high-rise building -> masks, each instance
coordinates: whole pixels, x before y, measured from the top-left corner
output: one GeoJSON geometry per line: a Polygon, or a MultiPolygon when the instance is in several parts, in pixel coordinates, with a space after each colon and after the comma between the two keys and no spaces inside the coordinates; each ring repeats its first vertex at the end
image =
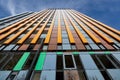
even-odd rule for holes
{"type": "Polygon", "coordinates": [[[28,12],[20,14],[15,16],[11,16],[3,19],[0,19],[0,80],[120,80],[120,31],[106,25],[100,22],[77,11],[70,9],[48,9],[38,12],[28,12]]]}

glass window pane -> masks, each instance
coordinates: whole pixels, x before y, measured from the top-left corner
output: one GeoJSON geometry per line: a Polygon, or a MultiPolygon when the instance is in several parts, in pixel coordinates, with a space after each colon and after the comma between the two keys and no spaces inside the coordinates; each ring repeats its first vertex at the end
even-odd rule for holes
{"type": "Polygon", "coordinates": [[[11,72],[12,71],[0,71],[0,80],[6,80],[9,75],[11,72]]]}
{"type": "Polygon", "coordinates": [[[49,69],[56,69],[56,55],[54,55],[50,53],[49,52],[47,56],[46,54],[46,57],[43,68],[44,70],[49,69]],[[49,54],[50,54],[50,55],[49,56],[49,54]]]}
{"type": "Polygon", "coordinates": [[[104,78],[100,72],[99,70],[85,70],[88,80],[104,80],[104,78]]]}
{"type": "Polygon", "coordinates": [[[27,72],[29,71],[25,70],[24,71],[20,71],[19,74],[18,74],[16,79],[19,80],[25,80],[27,72]]]}
{"type": "Polygon", "coordinates": [[[56,73],[53,69],[52,71],[42,71],[40,78],[40,80],[55,80],[56,73]]]}
{"type": "Polygon", "coordinates": [[[70,44],[64,44],[62,45],[63,49],[64,50],[70,50],[71,48],[70,44]]]}
{"type": "Polygon", "coordinates": [[[100,49],[96,44],[92,43],[93,44],[89,44],[93,50],[99,50],[100,49]]]}
{"type": "Polygon", "coordinates": [[[112,78],[114,80],[120,80],[120,69],[107,69],[107,71],[112,78]]]}
{"type": "Polygon", "coordinates": [[[3,50],[10,50],[16,45],[9,45],[3,50]]]}
{"type": "Polygon", "coordinates": [[[95,63],[91,57],[90,55],[79,55],[81,59],[83,65],[85,69],[98,69],[95,63]]]}
{"type": "Polygon", "coordinates": [[[112,54],[115,59],[118,59],[116,60],[120,62],[120,54],[112,54]]]}

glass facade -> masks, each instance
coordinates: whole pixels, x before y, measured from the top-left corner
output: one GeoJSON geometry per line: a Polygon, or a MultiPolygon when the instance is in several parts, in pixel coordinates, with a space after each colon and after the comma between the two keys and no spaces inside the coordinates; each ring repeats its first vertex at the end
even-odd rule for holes
{"type": "Polygon", "coordinates": [[[119,73],[120,73],[119,68],[120,70],[120,31],[113,29],[113,28],[106,25],[77,11],[70,9],[48,9],[38,12],[28,12],[16,15],[17,16],[12,16],[1,19],[0,20],[0,80],[120,80],[119,73]]]}

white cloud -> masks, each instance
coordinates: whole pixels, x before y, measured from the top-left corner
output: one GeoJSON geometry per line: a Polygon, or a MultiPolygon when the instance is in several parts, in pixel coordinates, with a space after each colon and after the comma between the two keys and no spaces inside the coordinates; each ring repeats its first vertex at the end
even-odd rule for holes
{"type": "Polygon", "coordinates": [[[19,13],[26,12],[27,11],[24,5],[24,2],[20,3],[15,3],[18,1],[16,0],[0,0],[0,4],[5,10],[9,11],[11,15],[14,15],[19,13]]]}
{"type": "Polygon", "coordinates": [[[0,5],[3,7],[11,13],[11,15],[15,15],[16,14],[15,9],[14,3],[13,0],[0,0],[0,5]]]}

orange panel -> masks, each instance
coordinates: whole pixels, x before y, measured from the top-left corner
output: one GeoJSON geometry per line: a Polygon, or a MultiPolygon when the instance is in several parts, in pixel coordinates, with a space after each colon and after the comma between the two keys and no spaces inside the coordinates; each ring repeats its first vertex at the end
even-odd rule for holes
{"type": "Polygon", "coordinates": [[[60,12],[59,12],[58,25],[58,33],[57,42],[58,44],[62,44],[62,40],[61,29],[61,25],[60,16],[60,12]]]}
{"type": "Polygon", "coordinates": [[[45,22],[41,28],[32,40],[31,43],[31,44],[35,44],[42,33],[45,27],[48,22],[54,11],[53,11],[48,18],[46,22],[45,22]]]}
{"type": "Polygon", "coordinates": [[[76,26],[68,14],[67,15],[71,23],[79,36],[79,37],[82,41],[82,42],[86,44],[87,43],[89,42],[87,40],[80,31],[76,26]]]}
{"type": "Polygon", "coordinates": [[[63,17],[66,28],[68,34],[69,40],[71,44],[75,44],[75,42],[72,34],[69,28],[69,26],[66,20],[66,18],[63,12],[63,17]]]}
{"type": "MultiPolygon", "coordinates": [[[[85,15],[80,13],[80,14],[89,19],[92,20],[92,21],[97,23],[97,24],[101,25],[106,28],[110,30],[119,35],[120,35],[120,32],[117,30],[104,24],[96,20],[85,15]]],[[[78,14],[79,14],[79,13],[78,12],[78,14]]]]}
{"type": "Polygon", "coordinates": [[[54,24],[55,16],[54,17],[51,23],[49,30],[45,39],[44,44],[48,44],[50,40],[51,35],[54,24]]]}
{"type": "MultiPolygon", "coordinates": [[[[92,24],[94,25],[109,35],[115,39],[119,41],[120,41],[120,36],[117,35],[110,31],[106,29],[94,22],[86,18],[85,19],[87,20],[92,24]]],[[[104,36],[105,39],[111,43],[112,43],[114,42],[109,40],[111,39],[106,39],[104,36]]],[[[99,34],[100,34],[100,33],[99,32],[99,34]]],[[[103,36],[103,35],[102,34],[102,36],[103,36]]]]}
{"type": "MultiPolygon", "coordinates": [[[[36,16],[36,14],[31,15],[30,17],[26,18],[18,22],[17,22],[1,30],[0,30],[0,34],[18,25],[19,25],[25,21],[27,21],[29,19],[33,17],[36,16]]],[[[38,15],[38,14],[37,15],[38,15]]]]}
{"type": "Polygon", "coordinates": [[[35,25],[34,28],[32,28],[32,30],[31,30],[16,43],[21,44],[34,32],[35,29],[40,25],[40,24],[45,18],[48,14],[46,15],[46,13],[43,14],[41,15],[41,18],[43,15],[44,17],[35,25]],[[44,16],[45,15],[45,16],[44,16]]]}
{"type": "MultiPolygon", "coordinates": [[[[80,15],[80,16],[84,18],[83,20],[82,18],[78,17],[82,20],[80,21],[82,21],[90,28],[100,36],[109,43],[114,43],[114,41],[112,41],[112,40],[108,38],[103,34],[99,31],[92,25],[86,21],[84,19],[88,20],[89,19],[87,19],[84,17],[80,15]]],[[[91,20],[90,22],[92,22],[91,20]]]]}
{"type": "MultiPolygon", "coordinates": [[[[33,19],[31,19],[28,21],[27,22],[32,21],[32,22],[28,25],[22,30],[17,33],[12,37],[5,41],[4,44],[9,44],[11,42],[21,34],[30,27],[33,23],[37,21],[40,17],[36,16],[37,17],[39,17],[34,21],[31,20],[33,19]]],[[[19,30],[17,29],[21,27],[22,26],[19,27],[13,31],[17,30],[19,30]]],[[[22,23],[24,24],[20,24],[23,25],[27,23],[22,23]]]]}
{"type": "MultiPolygon", "coordinates": [[[[39,16],[41,14],[37,15],[38,16],[34,17],[27,21],[22,24],[21,23],[18,27],[14,28],[8,32],[1,36],[0,35],[0,40],[1,40],[8,36],[12,33],[20,28],[24,25],[31,21],[35,18],[39,16]]],[[[5,28],[4,30],[3,28],[3,31],[8,29],[9,28],[5,28]]]]}
{"type": "MultiPolygon", "coordinates": [[[[87,29],[86,28],[83,24],[81,24],[80,20],[79,20],[74,16],[72,14],[72,16],[78,23],[85,32],[96,42],[94,43],[101,43],[101,41],[96,37],[87,29]]],[[[78,17],[80,16],[75,15],[78,17]]]]}

